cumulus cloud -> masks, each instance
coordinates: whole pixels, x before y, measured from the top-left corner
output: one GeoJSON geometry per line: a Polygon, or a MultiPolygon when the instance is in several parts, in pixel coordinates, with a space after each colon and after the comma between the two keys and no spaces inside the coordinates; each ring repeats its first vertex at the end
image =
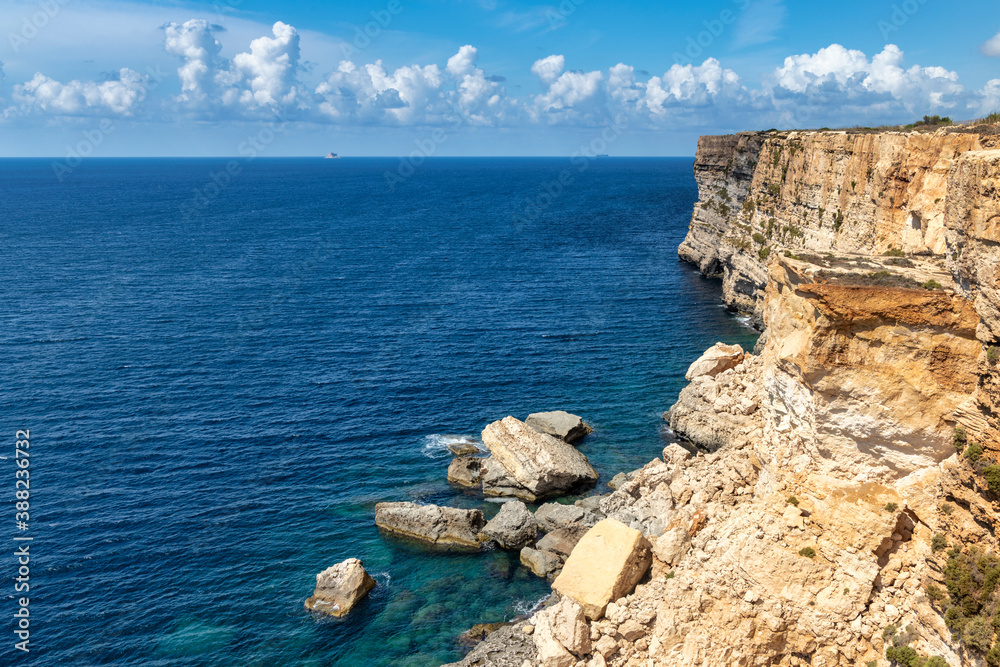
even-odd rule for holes
{"type": "Polygon", "coordinates": [[[891,44],[870,59],[861,51],[847,49],[837,43],[815,53],[787,57],[782,66],[775,69],[765,88],[777,110],[798,106],[801,113],[810,109],[827,114],[834,110],[842,116],[851,114],[887,118],[947,110],[957,107],[967,96],[965,89],[958,81],[957,73],[938,67],[903,67],[904,53],[896,46],[891,44]]]}
{"type": "Polygon", "coordinates": [[[193,19],[182,24],[170,23],[163,26],[165,37],[164,48],[167,53],[181,58],[184,64],[177,70],[183,92],[176,100],[191,110],[207,110],[220,106],[230,106],[237,101],[239,94],[235,86],[240,76],[231,70],[229,62],[221,57],[222,44],[215,36],[214,32],[221,31],[221,27],[214,25],[203,19],[193,19]]]}
{"type": "Polygon", "coordinates": [[[262,107],[281,108],[294,105],[299,95],[299,90],[296,84],[300,55],[300,39],[298,33],[294,27],[279,21],[273,25],[273,37],[262,37],[252,41],[249,53],[240,53],[234,57],[233,62],[246,79],[249,87],[241,96],[241,102],[249,108],[258,108],[262,107]]]}
{"type": "Polygon", "coordinates": [[[90,115],[94,114],[124,116],[133,116],[139,103],[145,99],[148,80],[146,76],[124,67],[110,80],[99,83],[92,81],[73,81],[62,83],[37,72],[31,81],[14,87],[13,98],[23,112],[40,112],[57,115],[90,115]]]}
{"type": "Polygon", "coordinates": [[[983,54],[992,57],[1000,57],[1000,33],[999,33],[981,45],[980,49],[983,54]]]}
{"type": "Polygon", "coordinates": [[[455,110],[466,122],[476,125],[494,125],[510,120],[515,111],[515,105],[507,97],[505,89],[501,84],[504,77],[487,77],[484,71],[476,66],[479,51],[469,44],[460,48],[459,52],[448,60],[446,70],[456,84],[456,91],[453,104],[455,110]]]}
{"type": "Polygon", "coordinates": [[[439,67],[435,64],[424,66],[403,66],[389,73],[379,59],[374,63],[361,66],[349,61],[342,61],[337,70],[315,89],[318,110],[322,117],[337,122],[389,123],[402,125],[446,121],[448,115],[443,93],[444,77],[439,67]]]}
{"type": "Polygon", "coordinates": [[[565,56],[555,55],[536,61],[530,70],[540,79],[546,90],[534,98],[531,116],[535,119],[545,123],[566,122],[576,122],[589,123],[600,122],[609,116],[606,104],[606,91],[603,72],[597,71],[586,72],[576,71],[565,71],[565,56]]]}

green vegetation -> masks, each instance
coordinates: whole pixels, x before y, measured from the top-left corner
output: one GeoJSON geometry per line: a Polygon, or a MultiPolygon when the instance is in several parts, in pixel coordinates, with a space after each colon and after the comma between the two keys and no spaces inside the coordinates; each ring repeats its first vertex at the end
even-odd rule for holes
{"type": "Polygon", "coordinates": [[[752,236],[753,240],[759,245],[764,245],[767,239],[764,235],[756,231],[752,236]]]}
{"type": "Polygon", "coordinates": [[[976,122],[978,124],[993,125],[1000,124],[1000,112],[994,112],[976,122]]]}
{"type": "Polygon", "coordinates": [[[805,547],[798,552],[800,556],[803,556],[811,559],[816,556],[816,551],[811,547],[805,547]]]}
{"type": "Polygon", "coordinates": [[[934,128],[954,125],[951,117],[942,117],[937,115],[931,116],[927,116],[925,115],[922,120],[909,124],[904,127],[908,130],[922,128],[934,128]]]}
{"type": "Polygon", "coordinates": [[[885,252],[883,256],[894,257],[904,257],[905,253],[901,249],[897,248],[891,248],[885,252]]]}
{"type": "Polygon", "coordinates": [[[873,168],[869,167],[867,170],[866,176],[868,180],[872,180],[871,179],[873,175],[873,168]]]}
{"type": "Polygon", "coordinates": [[[945,581],[949,596],[948,601],[942,600],[945,621],[954,638],[970,649],[984,654],[989,665],[1000,665],[1000,647],[993,647],[997,627],[1000,623],[1000,618],[997,614],[1000,598],[997,594],[997,586],[1000,581],[1000,558],[975,546],[965,550],[957,546],[948,552],[949,559],[944,569],[945,581]]]}
{"type": "Polygon", "coordinates": [[[839,232],[840,229],[845,219],[844,215],[839,209],[834,219],[834,225],[835,231],[839,232]]]}
{"type": "Polygon", "coordinates": [[[960,427],[956,427],[953,432],[953,444],[958,452],[960,454],[964,450],[968,443],[966,431],[960,427]]]}
{"type": "Polygon", "coordinates": [[[893,513],[897,511],[899,507],[897,503],[893,502],[885,504],[884,509],[888,512],[893,513]]]}
{"type": "Polygon", "coordinates": [[[887,645],[885,656],[891,663],[905,667],[946,667],[947,663],[942,657],[938,656],[926,658],[920,656],[909,644],[917,638],[917,633],[910,625],[903,631],[898,630],[895,625],[888,625],[882,634],[887,645]]]}
{"type": "Polygon", "coordinates": [[[994,465],[985,466],[982,472],[984,477],[991,492],[998,494],[1000,494],[1000,465],[994,465]]]}
{"type": "Polygon", "coordinates": [[[945,590],[933,583],[932,583],[927,586],[926,592],[929,598],[936,604],[945,599],[947,594],[945,590]]]}
{"type": "Polygon", "coordinates": [[[780,196],[781,188],[780,184],[772,183],[767,185],[767,191],[771,196],[776,197],[780,196]]]}
{"type": "Polygon", "coordinates": [[[1000,347],[990,346],[987,351],[987,355],[988,361],[992,364],[996,364],[1000,359],[1000,347]]]}
{"type": "Polygon", "coordinates": [[[943,289],[943,285],[933,279],[921,284],[921,288],[928,290],[936,290],[943,289]]]}
{"type": "Polygon", "coordinates": [[[728,217],[730,212],[730,207],[725,204],[721,204],[718,208],[720,214],[724,217],[728,217]]]}
{"type": "Polygon", "coordinates": [[[982,456],[984,449],[979,443],[972,443],[965,449],[965,457],[973,463],[978,462],[982,456]]]}
{"type": "Polygon", "coordinates": [[[766,261],[769,257],[771,252],[771,247],[767,246],[759,249],[758,252],[759,257],[762,261],[766,261]]]}
{"type": "Polygon", "coordinates": [[[798,507],[799,503],[799,501],[795,496],[791,496],[787,499],[787,503],[796,507],[798,507]]]}
{"type": "Polygon", "coordinates": [[[824,271],[819,272],[820,277],[839,284],[855,286],[873,286],[912,289],[920,286],[913,279],[884,270],[865,274],[857,273],[832,273],[824,271]]]}
{"type": "Polygon", "coordinates": [[[857,182],[853,180],[851,182],[851,187],[852,191],[856,190],[856,188],[857,182]]]}
{"type": "Polygon", "coordinates": [[[939,533],[934,535],[931,540],[931,547],[933,552],[937,552],[942,551],[948,547],[947,541],[944,535],[939,533]]]}
{"type": "Polygon", "coordinates": [[[801,261],[802,258],[794,254],[789,250],[786,249],[783,254],[787,258],[788,258],[801,261]]]}
{"type": "Polygon", "coordinates": [[[756,209],[756,204],[753,198],[748,197],[744,202],[742,206],[742,210],[747,213],[752,214],[756,209]]]}
{"type": "Polygon", "coordinates": [[[944,514],[949,516],[953,514],[955,508],[951,504],[947,503],[943,503],[940,508],[944,514]]]}
{"type": "Polygon", "coordinates": [[[748,240],[734,237],[728,237],[726,240],[735,247],[741,250],[747,251],[750,247],[750,243],[748,240]]]}
{"type": "Polygon", "coordinates": [[[672,570],[670,571],[664,575],[664,579],[667,580],[673,579],[675,576],[675,571],[672,570]]]}

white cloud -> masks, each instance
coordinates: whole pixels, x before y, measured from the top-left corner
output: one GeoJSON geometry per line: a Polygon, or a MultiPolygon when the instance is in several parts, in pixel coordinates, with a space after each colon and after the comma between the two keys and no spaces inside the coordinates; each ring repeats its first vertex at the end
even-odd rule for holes
{"type": "Polygon", "coordinates": [[[134,116],[137,106],[146,96],[148,80],[146,76],[124,67],[110,80],[99,83],[92,81],[71,81],[65,84],[38,73],[29,81],[14,87],[13,97],[22,112],[40,112],[56,115],[88,115],[92,114],[126,116],[134,116]]]}
{"type": "Polygon", "coordinates": [[[1000,57],[1000,33],[999,33],[981,45],[980,49],[983,54],[992,57],[1000,57]]]}
{"type": "Polygon", "coordinates": [[[513,102],[507,98],[505,89],[498,81],[487,78],[484,71],[476,66],[479,51],[469,44],[460,48],[459,52],[448,60],[446,70],[456,83],[456,94],[453,100],[453,108],[466,122],[476,125],[494,125],[508,120],[515,112],[513,102]]]}
{"type": "Polygon", "coordinates": [[[801,110],[810,108],[823,113],[837,112],[842,117],[865,116],[897,117],[953,109],[968,101],[968,94],[959,82],[957,73],[938,67],[903,67],[904,53],[896,46],[890,44],[869,60],[863,52],[834,44],[815,53],[787,57],[782,66],[775,69],[764,89],[778,110],[797,104],[801,110]]]}
{"type": "Polygon", "coordinates": [[[279,21],[273,27],[273,37],[261,37],[252,41],[250,47],[250,52],[237,54],[233,60],[234,65],[242,72],[249,85],[249,90],[244,91],[240,101],[249,108],[269,107],[273,109],[294,106],[299,94],[299,89],[296,85],[300,54],[300,36],[294,27],[279,21]]]}
{"type": "Polygon", "coordinates": [[[182,58],[184,64],[177,70],[183,91],[176,101],[193,110],[205,110],[220,106],[228,106],[236,101],[238,93],[235,87],[239,77],[231,71],[229,63],[220,54],[223,46],[213,33],[222,29],[203,19],[192,19],[182,24],[170,23],[163,26],[165,36],[164,49],[167,53],[182,58]]]}
{"type": "Polygon", "coordinates": [[[447,121],[448,111],[442,92],[444,77],[438,65],[400,67],[390,74],[381,61],[373,63],[360,66],[348,61],[342,61],[337,70],[318,86],[315,92],[319,99],[318,111],[324,118],[338,122],[382,122],[404,125],[447,121]]]}

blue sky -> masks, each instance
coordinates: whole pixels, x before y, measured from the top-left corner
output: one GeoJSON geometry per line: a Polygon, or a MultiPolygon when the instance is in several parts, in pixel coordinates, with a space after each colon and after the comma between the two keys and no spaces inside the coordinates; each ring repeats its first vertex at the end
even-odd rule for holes
{"type": "Polygon", "coordinates": [[[404,155],[418,149],[438,155],[568,155],[609,138],[605,152],[615,155],[693,155],[697,135],[774,127],[832,127],[907,122],[929,113],[969,119],[1000,109],[1000,9],[995,2],[946,3],[936,0],[794,3],[783,0],[715,0],[697,3],[570,0],[538,4],[513,0],[379,0],[360,2],[217,0],[211,3],[65,0],[1,0],[0,156],[62,157],[76,150],[95,156],[186,156],[237,155],[248,138],[257,137],[263,155],[404,155]]]}

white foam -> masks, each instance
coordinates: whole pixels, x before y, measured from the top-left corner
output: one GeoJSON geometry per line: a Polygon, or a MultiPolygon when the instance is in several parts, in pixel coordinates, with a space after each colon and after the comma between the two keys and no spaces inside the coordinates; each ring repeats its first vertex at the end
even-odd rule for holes
{"type": "Polygon", "coordinates": [[[540,610],[545,602],[551,596],[547,595],[534,602],[524,600],[516,602],[514,606],[515,616],[532,616],[536,611],[540,610]]]}
{"type": "Polygon", "coordinates": [[[480,441],[475,437],[466,435],[444,434],[432,434],[424,437],[423,442],[422,451],[424,455],[432,459],[448,457],[452,455],[448,446],[455,444],[466,443],[481,447],[480,441]]]}

